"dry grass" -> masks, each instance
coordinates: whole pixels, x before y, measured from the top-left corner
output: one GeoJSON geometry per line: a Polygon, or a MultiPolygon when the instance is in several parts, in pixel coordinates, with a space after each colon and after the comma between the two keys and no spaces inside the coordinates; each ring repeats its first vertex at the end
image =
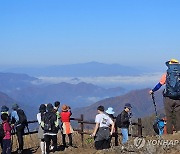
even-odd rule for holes
{"type": "MultiPolygon", "coordinates": [[[[99,151],[96,151],[94,147],[94,140],[88,135],[84,135],[84,145],[82,149],[81,135],[77,132],[74,132],[73,135],[73,144],[75,148],[68,148],[63,151],[59,152],[59,151],[54,154],[56,154],[60,153],[69,154],[77,154],[75,153],[82,154],[92,154],[99,153],[99,151]]],[[[29,151],[24,153],[26,154],[30,154],[34,153],[37,154],[41,154],[40,148],[38,148],[39,146],[39,141],[37,137],[37,134],[30,135],[28,135],[24,136],[24,144],[25,142],[24,148],[27,149],[32,149],[29,151]]],[[[177,134],[173,135],[166,135],[162,137],[165,139],[170,139],[175,140],[175,139],[179,140],[180,136],[180,134],[177,134]]],[[[14,152],[17,148],[17,138],[15,135],[13,138],[13,150],[14,152]]],[[[58,133],[58,145],[62,145],[62,142],[61,135],[62,134],[58,133]]],[[[156,136],[148,136],[147,135],[146,140],[151,139],[156,139],[156,136]]],[[[134,138],[131,138],[130,136],[130,143],[133,144],[134,138]]],[[[114,137],[112,140],[112,147],[114,147],[114,137]]],[[[119,143],[121,143],[121,138],[119,135],[119,143]]],[[[67,143],[68,141],[68,136],[66,139],[67,143]]],[[[90,134],[93,131],[89,131],[90,134]]],[[[85,131],[88,132],[88,130],[85,131]]]]}
{"type": "MultiPolygon", "coordinates": [[[[78,154],[86,152],[88,154],[88,153],[90,154],[96,152],[96,151],[94,147],[94,141],[92,137],[89,136],[91,135],[84,135],[84,140],[83,149],[82,147],[81,136],[78,132],[74,132],[73,135],[73,146],[76,148],[69,148],[62,152],[65,153],[78,153],[78,154]]],[[[41,152],[40,153],[39,142],[40,142],[38,138],[37,139],[37,134],[32,134],[34,135],[25,135],[24,138],[24,149],[31,149],[31,152],[26,152],[27,154],[29,153],[33,153],[40,154],[41,152]],[[37,152],[36,150],[37,148],[37,152]]],[[[15,152],[17,150],[18,146],[17,138],[15,134],[12,138],[13,140],[12,152],[15,152]]],[[[58,145],[62,145],[62,142],[61,135],[62,134],[58,133],[58,145]]],[[[66,136],[66,141],[68,144],[68,136],[66,136]]],[[[91,133],[93,132],[91,131],[85,130],[86,132],[91,133]]],[[[112,139],[112,145],[114,145],[114,139],[112,139]]]]}

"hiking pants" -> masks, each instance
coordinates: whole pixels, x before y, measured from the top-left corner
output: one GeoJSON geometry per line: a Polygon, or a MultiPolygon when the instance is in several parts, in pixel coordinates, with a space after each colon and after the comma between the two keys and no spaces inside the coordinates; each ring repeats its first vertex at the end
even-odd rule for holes
{"type": "MultiPolygon", "coordinates": [[[[64,146],[66,146],[66,134],[62,134],[62,141],[64,146]]],[[[72,146],[72,134],[68,134],[69,142],[69,146],[72,146]]]]}
{"type": "Polygon", "coordinates": [[[19,150],[23,150],[24,143],[23,139],[24,131],[24,126],[20,125],[21,126],[16,127],[16,132],[19,145],[19,150]]]}
{"type": "Polygon", "coordinates": [[[106,149],[110,148],[110,144],[111,140],[109,127],[100,127],[97,132],[95,138],[95,148],[98,150],[106,149]]]}
{"type": "Polygon", "coordinates": [[[51,139],[53,143],[52,142],[52,146],[54,146],[53,152],[54,151],[58,150],[57,149],[57,135],[45,135],[44,139],[46,144],[46,153],[49,154],[50,153],[50,149],[51,139]]]}
{"type": "Polygon", "coordinates": [[[121,128],[122,138],[122,144],[125,144],[128,140],[128,128],[121,128]]]}
{"type": "Polygon", "coordinates": [[[3,145],[2,154],[11,154],[11,139],[3,139],[2,141],[3,145]]]}
{"type": "Polygon", "coordinates": [[[180,100],[175,100],[171,99],[168,97],[164,97],[164,105],[167,118],[167,132],[168,134],[172,134],[173,132],[173,125],[175,129],[175,131],[180,131],[180,100]]]}
{"type": "Polygon", "coordinates": [[[110,147],[111,138],[107,139],[106,141],[106,139],[99,141],[95,141],[95,146],[96,150],[99,150],[111,148],[110,147]]]}

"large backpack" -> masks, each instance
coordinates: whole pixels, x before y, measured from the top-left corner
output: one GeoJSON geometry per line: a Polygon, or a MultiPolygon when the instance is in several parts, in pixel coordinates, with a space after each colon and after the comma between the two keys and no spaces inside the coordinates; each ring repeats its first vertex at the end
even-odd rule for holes
{"type": "Polygon", "coordinates": [[[53,112],[47,112],[43,115],[42,120],[44,123],[44,128],[43,126],[44,131],[46,131],[51,132],[55,130],[55,122],[56,114],[53,112]]]}
{"type": "Polygon", "coordinates": [[[0,143],[5,136],[5,133],[3,127],[3,123],[0,123],[0,143]]]}
{"type": "Polygon", "coordinates": [[[122,125],[121,120],[121,114],[119,114],[116,118],[116,126],[120,128],[121,128],[122,125]]]}
{"type": "Polygon", "coordinates": [[[168,68],[167,70],[166,83],[166,89],[165,96],[172,98],[179,99],[180,97],[180,64],[167,64],[168,68]]]}
{"type": "Polygon", "coordinates": [[[23,124],[25,126],[27,126],[28,125],[27,120],[27,118],[23,110],[22,109],[18,109],[17,112],[19,119],[20,120],[16,123],[23,124]]]}

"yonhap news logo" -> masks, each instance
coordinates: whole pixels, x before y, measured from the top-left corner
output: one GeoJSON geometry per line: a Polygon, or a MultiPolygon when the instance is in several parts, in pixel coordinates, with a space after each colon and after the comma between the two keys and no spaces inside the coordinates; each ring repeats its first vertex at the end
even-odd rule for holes
{"type": "Polygon", "coordinates": [[[138,149],[139,149],[143,148],[146,144],[154,146],[174,146],[180,143],[180,141],[178,140],[172,140],[158,139],[147,140],[147,141],[143,138],[136,137],[134,140],[134,146],[138,149]]]}
{"type": "Polygon", "coordinates": [[[144,147],[146,142],[144,138],[142,138],[136,137],[134,140],[134,144],[137,149],[140,149],[144,147]]]}

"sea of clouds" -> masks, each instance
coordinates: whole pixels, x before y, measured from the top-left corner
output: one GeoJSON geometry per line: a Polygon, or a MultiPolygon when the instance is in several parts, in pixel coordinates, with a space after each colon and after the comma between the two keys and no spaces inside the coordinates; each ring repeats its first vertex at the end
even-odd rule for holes
{"type": "MultiPolygon", "coordinates": [[[[108,77],[104,76],[100,77],[80,77],[76,78],[72,77],[49,77],[43,76],[37,77],[41,80],[38,83],[39,84],[57,84],[63,82],[74,84],[77,84],[81,82],[91,83],[95,85],[101,86],[107,88],[120,87],[118,86],[125,87],[127,88],[125,89],[130,89],[145,88],[154,86],[157,82],[158,83],[163,73],[161,72],[156,72],[158,73],[141,74],[143,75],[133,76],[112,76],[108,77]]],[[[33,83],[36,84],[38,84],[37,83],[33,83]]]]}

